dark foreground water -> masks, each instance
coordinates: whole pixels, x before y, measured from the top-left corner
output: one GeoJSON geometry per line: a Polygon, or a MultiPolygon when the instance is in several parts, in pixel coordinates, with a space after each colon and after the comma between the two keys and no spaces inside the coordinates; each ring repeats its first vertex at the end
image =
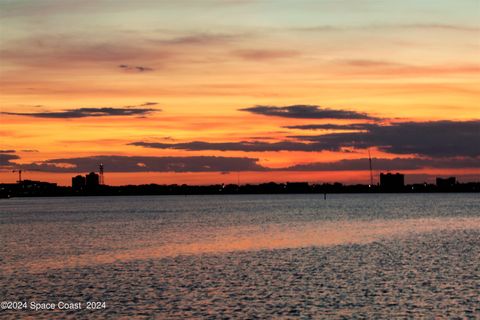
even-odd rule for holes
{"type": "Polygon", "coordinates": [[[116,197],[13,199],[0,200],[0,301],[8,301],[0,312],[0,318],[63,319],[96,318],[241,318],[480,318],[480,196],[476,194],[435,194],[383,195],[332,195],[325,201],[321,195],[198,196],[152,197],[116,197]]]}

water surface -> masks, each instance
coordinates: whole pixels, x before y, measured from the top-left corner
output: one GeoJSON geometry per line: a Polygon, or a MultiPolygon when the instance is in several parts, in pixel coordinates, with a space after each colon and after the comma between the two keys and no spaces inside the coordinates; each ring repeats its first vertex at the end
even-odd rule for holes
{"type": "MultiPolygon", "coordinates": [[[[326,201],[319,195],[171,196],[47,198],[16,198],[0,201],[1,278],[0,295],[3,299],[22,299],[45,301],[62,299],[75,300],[95,299],[107,302],[107,309],[88,312],[84,310],[70,313],[73,317],[114,316],[136,317],[155,315],[160,318],[203,318],[208,316],[251,317],[323,317],[360,316],[451,316],[470,317],[480,316],[480,274],[479,270],[480,200],[477,194],[362,194],[358,195],[330,195],[326,201]]],[[[30,315],[37,317],[69,316],[57,311],[36,312],[4,310],[5,316],[30,315]]]]}

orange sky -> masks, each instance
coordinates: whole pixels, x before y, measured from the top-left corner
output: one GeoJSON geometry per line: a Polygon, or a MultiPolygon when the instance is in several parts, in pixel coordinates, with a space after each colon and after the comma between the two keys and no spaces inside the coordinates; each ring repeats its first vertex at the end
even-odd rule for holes
{"type": "MultiPolygon", "coordinates": [[[[398,167],[415,181],[429,180],[436,175],[454,174],[467,180],[480,180],[480,166],[470,164],[479,159],[480,134],[479,82],[480,14],[479,1],[406,1],[399,3],[362,0],[353,3],[344,1],[220,1],[213,0],[168,2],[138,1],[116,5],[109,1],[52,1],[1,2],[0,7],[0,157],[0,182],[13,182],[18,178],[11,170],[24,169],[24,178],[58,182],[67,185],[72,174],[98,170],[82,166],[72,159],[95,157],[187,157],[206,156],[252,158],[262,168],[256,171],[240,170],[241,183],[269,181],[368,182],[368,171],[327,169],[307,171],[286,170],[297,165],[366,158],[369,147],[373,157],[384,159],[410,158],[435,161],[434,165],[398,167]],[[316,141],[329,146],[311,150],[256,151],[144,147],[130,144],[136,142],[175,144],[195,142],[237,144],[242,141],[272,143],[296,142],[303,145],[313,142],[304,136],[316,136],[316,141]],[[374,129],[358,130],[314,130],[286,128],[303,125],[349,125],[358,123],[376,125],[374,129]],[[51,170],[57,158],[79,170],[61,173],[61,169],[51,170]],[[346,135],[339,138],[321,135],[348,134],[359,132],[353,144],[346,135]],[[446,144],[442,131],[455,137],[446,144]],[[243,110],[266,105],[267,111],[243,110]],[[351,113],[329,114],[331,110],[351,113]],[[295,114],[270,114],[288,111],[295,114]],[[416,133],[420,140],[411,139],[416,133]],[[412,128],[410,122],[419,123],[412,128]]],[[[236,166],[218,171],[197,169],[179,173],[155,167],[151,172],[122,170],[106,162],[107,183],[237,183],[236,166]]]]}

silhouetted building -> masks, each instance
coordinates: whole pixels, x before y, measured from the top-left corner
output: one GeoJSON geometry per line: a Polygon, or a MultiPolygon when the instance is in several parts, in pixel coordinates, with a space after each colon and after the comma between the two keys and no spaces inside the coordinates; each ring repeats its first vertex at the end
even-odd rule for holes
{"type": "Polygon", "coordinates": [[[19,184],[25,189],[54,189],[58,186],[57,185],[56,183],[43,182],[39,181],[27,180],[22,180],[19,184]]]}
{"type": "Polygon", "coordinates": [[[309,184],[306,182],[287,182],[286,186],[286,190],[287,192],[296,193],[308,193],[310,190],[309,184]]]}
{"type": "Polygon", "coordinates": [[[264,193],[284,193],[285,191],[286,185],[284,184],[279,184],[272,182],[268,182],[270,183],[263,183],[259,185],[258,186],[259,192],[264,193]]]}
{"type": "Polygon", "coordinates": [[[453,188],[456,184],[456,179],[455,177],[443,178],[437,177],[436,180],[436,184],[438,188],[453,188]]]}
{"type": "Polygon", "coordinates": [[[72,177],[72,190],[75,192],[81,192],[85,190],[86,186],[86,179],[84,176],[78,175],[74,177],[72,177]]]}
{"type": "Polygon", "coordinates": [[[390,173],[385,174],[381,172],[380,177],[380,186],[382,190],[389,191],[399,191],[403,189],[405,184],[404,181],[404,175],[399,173],[394,174],[390,173]]]}
{"type": "Polygon", "coordinates": [[[97,189],[99,185],[99,175],[93,172],[90,172],[90,173],[86,175],[86,190],[88,191],[92,191],[97,189]]]}
{"type": "Polygon", "coordinates": [[[28,180],[22,180],[21,182],[15,183],[4,184],[0,184],[0,198],[7,198],[11,197],[24,196],[28,197],[33,196],[54,196],[58,195],[59,188],[56,183],[28,180]]]}
{"type": "MultiPolygon", "coordinates": [[[[12,184],[9,191],[4,189],[3,192],[13,194],[17,196],[29,196],[50,195],[54,194],[57,190],[57,184],[53,183],[37,181],[29,180],[23,180],[16,184],[12,184]]],[[[8,186],[7,184],[3,186],[8,186]]]]}

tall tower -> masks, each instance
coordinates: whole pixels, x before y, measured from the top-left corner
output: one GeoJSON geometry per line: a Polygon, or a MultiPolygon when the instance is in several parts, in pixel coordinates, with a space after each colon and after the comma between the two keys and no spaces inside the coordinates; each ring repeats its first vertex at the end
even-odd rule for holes
{"type": "Polygon", "coordinates": [[[373,176],[372,161],[370,151],[370,149],[368,149],[369,162],[370,178],[370,187],[373,187],[373,176]]]}
{"type": "Polygon", "coordinates": [[[18,172],[18,179],[17,183],[22,183],[22,170],[20,169],[18,170],[14,170],[11,172],[18,172]]]}
{"type": "Polygon", "coordinates": [[[100,164],[99,167],[99,183],[100,185],[104,185],[104,168],[103,164],[100,164]]]}

